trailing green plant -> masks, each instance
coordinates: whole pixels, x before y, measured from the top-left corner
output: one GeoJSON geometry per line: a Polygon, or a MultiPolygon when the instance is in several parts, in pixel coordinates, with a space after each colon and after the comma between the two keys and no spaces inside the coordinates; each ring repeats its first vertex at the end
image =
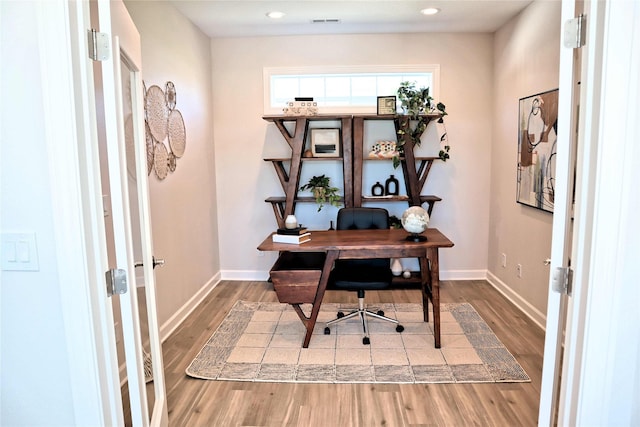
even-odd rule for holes
{"type": "Polygon", "coordinates": [[[308,182],[300,187],[301,192],[308,190],[312,192],[316,202],[318,205],[318,213],[322,209],[325,203],[329,203],[329,204],[337,207],[341,205],[340,200],[340,196],[338,193],[339,189],[330,185],[330,178],[324,175],[310,177],[308,182]]]}
{"type": "MultiPolygon", "coordinates": [[[[420,145],[420,138],[431,119],[427,114],[439,114],[438,123],[444,124],[443,117],[447,115],[446,106],[441,102],[435,102],[434,98],[430,96],[428,87],[416,88],[416,83],[406,81],[401,83],[397,91],[397,95],[402,108],[406,115],[397,132],[398,135],[397,142],[398,151],[401,156],[404,152],[404,144],[409,141],[415,145],[420,145]],[[415,124],[412,128],[411,124],[412,120],[415,124]]],[[[445,144],[439,152],[439,157],[444,161],[450,158],[449,154],[448,135],[447,137],[446,127],[444,132],[440,137],[440,142],[445,144]]],[[[394,157],[393,162],[395,169],[400,163],[399,157],[394,157]]]]}
{"type": "Polygon", "coordinates": [[[402,224],[400,218],[394,215],[391,215],[389,218],[389,223],[391,228],[398,229],[402,228],[402,224]]]}

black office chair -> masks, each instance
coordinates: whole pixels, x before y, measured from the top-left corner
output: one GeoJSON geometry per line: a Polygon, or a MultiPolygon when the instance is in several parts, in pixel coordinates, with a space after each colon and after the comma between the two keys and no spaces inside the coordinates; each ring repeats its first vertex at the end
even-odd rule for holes
{"type": "MultiPolygon", "coordinates": [[[[356,291],[358,296],[359,308],[346,315],[342,312],[338,312],[336,319],[327,322],[324,333],[330,335],[330,325],[358,316],[361,320],[364,331],[363,344],[370,344],[369,330],[367,316],[391,322],[397,325],[396,331],[401,332],[405,329],[398,321],[385,316],[383,311],[374,312],[366,309],[364,303],[365,290],[380,290],[388,288],[391,284],[392,278],[390,267],[390,258],[378,258],[376,259],[337,259],[329,279],[329,288],[334,289],[356,291]]],[[[389,229],[389,217],[386,209],[378,208],[342,208],[338,212],[336,229],[340,230],[359,229],[389,229]]]]}

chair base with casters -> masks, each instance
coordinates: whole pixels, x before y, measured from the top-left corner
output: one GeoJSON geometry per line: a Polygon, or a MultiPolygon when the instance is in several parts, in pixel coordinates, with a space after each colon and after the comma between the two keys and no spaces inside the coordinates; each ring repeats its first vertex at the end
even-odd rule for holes
{"type": "Polygon", "coordinates": [[[363,326],[364,336],[362,341],[364,345],[370,344],[369,327],[367,317],[371,317],[396,324],[396,332],[401,333],[405,328],[396,320],[385,316],[382,310],[375,312],[366,309],[364,301],[364,290],[358,290],[358,302],[359,306],[358,309],[353,311],[346,315],[342,312],[338,312],[337,318],[327,322],[323,334],[328,335],[331,333],[330,326],[334,324],[358,316],[363,326]]]}
{"type": "MultiPolygon", "coordinates": [[[[364,331],[363,344],[370,344],[369,330],[367,317],[372,317],[395,323],[397,332],[401,332],[405,329],[395,320],[384,316],[383,312],[376,313],[365,309],[364,304],[364,298],[365,290],[382,290],[390,287],[392,280],[389,258],[376,258],[372,259],[339,259],[335,261],[334,268],[331,272],[328,283],[330,289],[356,291],[358,295],[359,309],[344,317],[344,313],[338,313],[338,318],[327,323],[324,334],[331,334],[328,325],[357,316],[360,318],[364,331]]],[[[356,208],[343,208],[338,211],[336,230],[389,229],[389,220],[388,211],[382,208],[358,207],[356,208]]]]}

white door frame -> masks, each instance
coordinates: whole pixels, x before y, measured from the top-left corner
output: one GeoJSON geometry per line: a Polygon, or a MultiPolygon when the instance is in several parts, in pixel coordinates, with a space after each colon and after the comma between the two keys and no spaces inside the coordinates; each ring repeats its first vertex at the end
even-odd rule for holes
{"type": "Polygon", "coordinates": [[[108,267],[104,231],[96,126],[91,65],[87,56],[85,28],[89,28],[88,2],[38,1],[38,18],[35,27],[39,37],[47,153],[49,159],[53,217],[56,238],[57,266],[64,323],[74,412],[76,425],[124,425],[111,301],[107,298],[104,274],[108,267]]]}
{"type": "Polygon", "coordinates": [[[640,135],[640,30],[636,27],[640,19],[640,3],[636,1],[593,1],[585,2],[587,21],[587,44],[583,49],[581,114],[579,133],[578,170],[576,199],[574,251],[574,294],[569,308],[558,425],[636,425],[640,420],[640,317],[638,305],[640,294],[638,285],[640,252],[637,212],[640,208],[640,196],[636,187],[640,179],[640,151],[637,146],[640,135]]]}
{"type": "Polygon", "coordinates": [[[155,425],[162,426],[168,425],[168,418],[162,356],[156,309],[153,249],[147,170],[144,124],[144,99],[142,79],[142,56],[140,35],[123,2],[99,0],[97,5],[100,31],[108,34],[112,42],[110,59],[101,62],[104,117],[112,209],[111,216],[114,226],[114,244],[116,265],[127,272],[128,292],[120,296],[120,317],[122,326],[131,416],[133,424],[137,426],[155,425]],[[139,238],[140,242],[147,302],[148,325],[150,350],[152,355],[154,402],[150,420],[145,378],[136,282],[135,263],[134,240],[139,238]],[[135,188],[131,188],[128,179],[128,167],[126,141],[126,114],[131,114],[136,174],[135,188]],[[132,227],[132,221],[139,221],[140,235],[135,237],[132,227]],[[132,200],[129,195],[131,190],[136,191],[138,195],[132,200]],[[125,111],[125,105],[129,102],[131,111],[125,111]],[[132,210],[131,202],[138,204],[132,210]]]}
{"type": "MultiPolygon", "coordinates": [[[[640,291],[637,283],[640,276],[640,227],[636,216],[640,206],[640,194],[636,188],[640,178],[640,82],[640,30],[637,25],[640,20],[640,1],[595,0],[584,2],[587,25],[586,45],[582,52],[580,109],[572,265],[574,270],[573,293],[569,301],[557,425],[637,425],[640,421],[640,328],[640,291]]],[[[542,390],[549,389],[550,376],[544,375],[542,390]]],[[[549,419],[540,418],[539,426],[550,425],[549,419]]]]}
{"type": "MultiPolygon", "coordinates": [[[[553,273],[559,268],[566,268],[570,266],[572,233],[573,175],[576,156],[575,151],[575,132],[577,119],[576,94],[577,89],[576,72],[580,67],[574,49],[563,46],[564,41],[560,41],[559,88],[557,145],[556,162],[556,180],[554,205],[550,272],[548,293],[542,378],[538,423],[545,426],[554,424],[559,396],[563,332],[565,325],[567,296],[553,290],[553,273]]],[[[576,0],[562,0],[561,21],[563,23],[576,16],[576,0]]]]}

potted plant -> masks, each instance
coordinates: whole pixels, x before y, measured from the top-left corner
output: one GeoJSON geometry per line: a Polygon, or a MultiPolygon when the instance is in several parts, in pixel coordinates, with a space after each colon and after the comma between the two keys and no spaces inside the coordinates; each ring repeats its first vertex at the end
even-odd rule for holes
{"type": "Polygon", "coordinates": [[[318,206],[318,213],[326,202],[334,206],[340,206],[340,197],[338,193],[338,188],[330,186],[330,178],[324,175],[311,177],[307,183],[300,187],[301,191],[311,190],[318,206]]]}
{"type": "MultiPolygon", "coordinates": [[[[407,123],[398,130],[398,139],[397,144],[398,150],[402,155],[403,151],[403,146],[408,139],[414,144],[420,145],[420,137],[425,130],[429,120],[426,119],[425,114],[441,114],[438,123],[444,123],[443,117],[447,114],[445,105],[441,102],[435,103],[434,99],[429,94],[429,88],[416,88],[416,83],[406,81],[401,83],[397,91],[398,98],[401,104],[401,107],[407,116],[406,121],[417,121],[413,129],[406,125],[407,123]],[[410,134],[408,135],[406,129],[410,129],[410,134]]],[[[439,157],[444,161],[448,160],[450,146],[446,144],[447,136],[446,131],[440,136],[440,142],[445,142],[444,148],[440,150],[439,157]]],[[[399,158],[394,158],[394,167],[398,166],[399,162],[399,158]]]]}
{"type": "Polygon", "coordinates": [[[401,229],[402,227],[401,219],[394,215],[389,216],[389,220],[390,228],[397,229],[401,229]]]}

